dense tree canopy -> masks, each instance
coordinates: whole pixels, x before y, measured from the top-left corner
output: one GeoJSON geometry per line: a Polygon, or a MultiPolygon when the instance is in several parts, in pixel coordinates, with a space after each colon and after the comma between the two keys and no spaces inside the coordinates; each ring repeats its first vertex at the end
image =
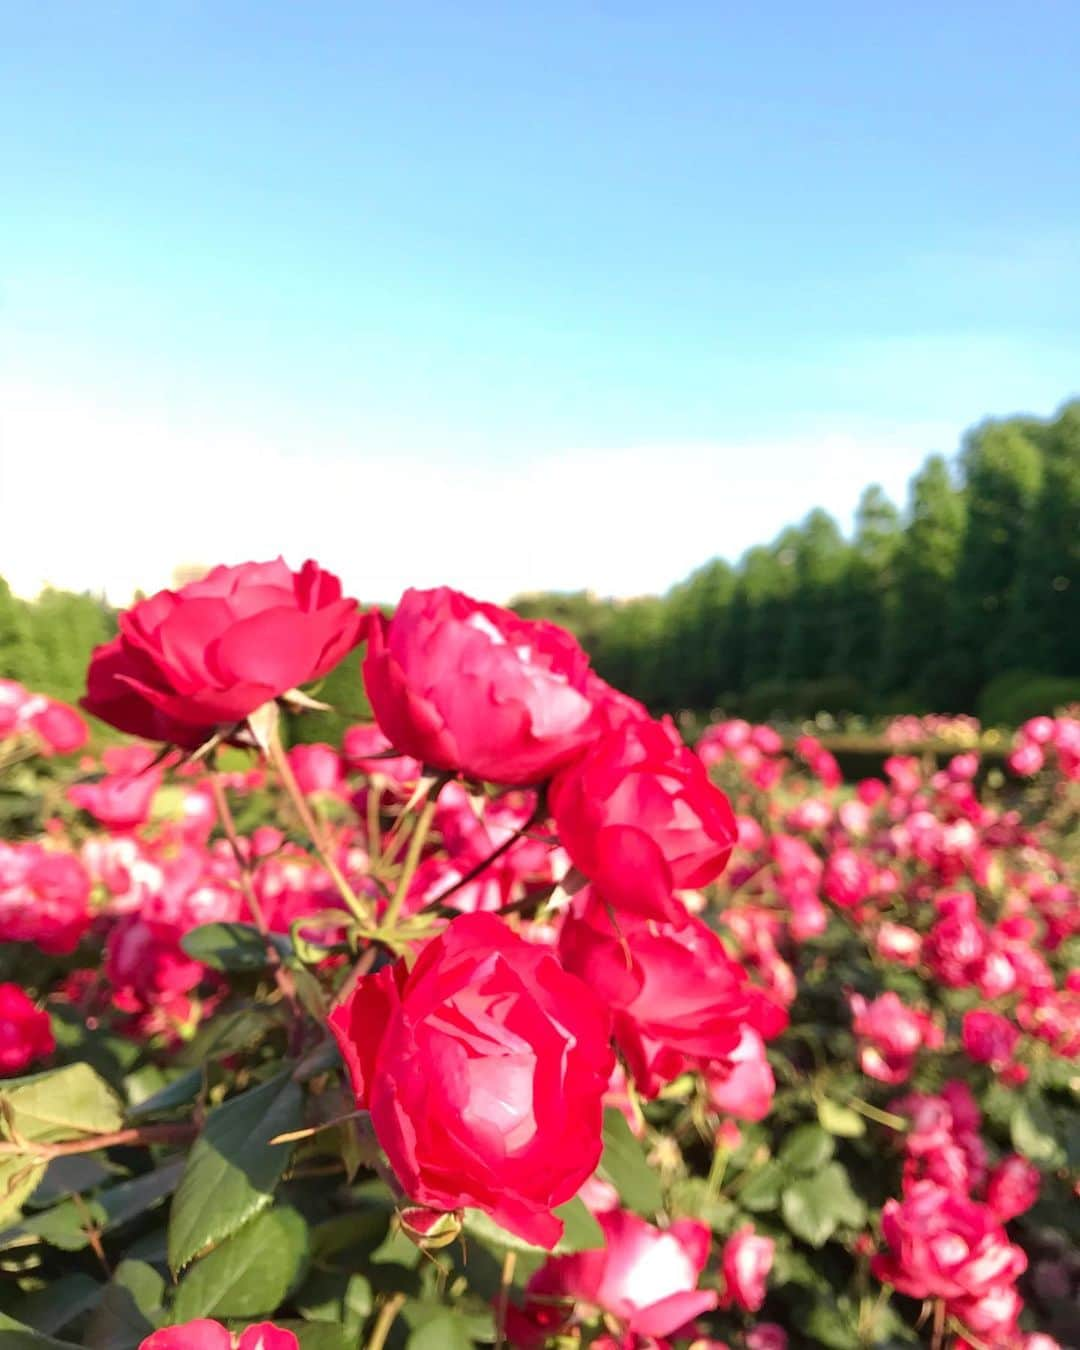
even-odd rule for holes
{"type": "Polygon", "coordinates": [[[902,514],[875,484],[865,489],[849,542],[826,512],[812,509],[801,524],[784,529],[771,544],[752,547],[734,567],[720,559],[708,563],[663,596],[608,602],[582,593],[522,597],[515,605],[524,614],[551,617],[576,631],[603,674],[657,709],[724,709],[750,716],[919,709],[977,711],[984,691],[1014,671],[1039,680],[1049,700],[1069,698],[1071,676],[1080,695],[1080,400],[1046,421],[1025,417],[986,421],[969,433],[954,463],[932,454],[914,479],[902,514]]]}

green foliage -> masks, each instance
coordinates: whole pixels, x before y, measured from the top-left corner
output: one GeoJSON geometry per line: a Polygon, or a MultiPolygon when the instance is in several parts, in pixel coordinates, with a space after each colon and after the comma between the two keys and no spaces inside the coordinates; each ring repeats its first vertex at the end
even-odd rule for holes
{"type": "Polygon", "coordinates": [[[1016,418],[983,423],[968,435],[954,464],[933,454],[912,482],[909,504],[902,516],[877,485],[868,487],[860,501],[850,543],[827,514],[817,509],[769,543],[749,549],[736,566],[715,558],[662,596],[607,602],[585,592],[529,595],[514,604],[527,617],[552,619],[576,632],[602,675],[658,711],[721,709],[730,715],[800,719],[822,712],[865,714],[895,710],[974,711],[980,692],[1000,669],[1032,664],[1048,678],[1080,678],[1080,402],[1074,401],[1050,421],[1016,418]]]}
{"type": "Polygon", "coordinates": [[[1034,716],[1050,715],[1071,704],[1080,702],[1080,676],[1074,677],[1041,675],[1027,671],[1006,671],[989,682],[983,690],[978,702],[978,714],[985,725],[1015,726],[1034,716]]]}

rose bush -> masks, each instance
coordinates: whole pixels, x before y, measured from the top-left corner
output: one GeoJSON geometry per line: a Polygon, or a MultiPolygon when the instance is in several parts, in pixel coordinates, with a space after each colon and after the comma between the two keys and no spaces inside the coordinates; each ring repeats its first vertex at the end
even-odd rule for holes
{"type": "Polygon", "coordinates": [[[449,591],[411,593],[391,620],[374,619],[363,670],[379,722],[287,751],[274,712],[362,636],[357,608],[314,563],[295,573],[280,563],[237,566],[135,607],[89,669],[87,706],[145,741],[65,763],[77,740],[34,726],[39,696],[0,684],[0,767],[18,825],[0,846],[0,1338],[17,1350],[289,1350],[545,1346],[632,1350],[845,1350],[925,1344],[936,1350],[1050,1350],[1071,1345],[1080,1280],[1077,1219],[1080,912],[1072,845],[1078,808],[1075,718],[1038,719],[1019,733],[1017,775],[994,780],[967,739],[940,769],[894,747],[881,777],[847,784],[826,744],[737,721],[709,727],[697,747],[597,678],[567,635],[449,591]]]}

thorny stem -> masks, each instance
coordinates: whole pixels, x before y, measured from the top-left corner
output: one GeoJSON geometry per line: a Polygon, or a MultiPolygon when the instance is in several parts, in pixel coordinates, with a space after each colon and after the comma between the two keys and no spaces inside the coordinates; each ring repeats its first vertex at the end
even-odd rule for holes
{"type": "Polygon", "coordinates": [[[275,722],[266,741],[268,758],[277,773],[303,828],[312,840],[319,858],[351,913],[362,922],[370,922],[372,916],[368,904],[356,895],[338,864],[309,805],[294,776],[275,722]]]}
{"type": "Polygon", "coordinates": [[[292,974],[283,964],[280,954],[269,937],[269,929],[253,881],[250,858],[243,848],[221,776],[215,767],[211,767],[209,775],[211,791],[217,814],[239,870],[240,887],[253,921],[264,940],[271,970],[278,989],[295,1018],[299,1017],[300,1010],[292,974]]]}

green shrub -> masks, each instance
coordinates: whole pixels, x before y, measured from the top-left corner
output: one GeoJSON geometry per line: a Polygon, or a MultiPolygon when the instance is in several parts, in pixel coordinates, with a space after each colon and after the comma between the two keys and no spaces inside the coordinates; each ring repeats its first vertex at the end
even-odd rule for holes
{"type": "Polygon", "coordinates": [[[983,689],[978,706],[980,720],[987,726],[1001,725],[1016,726],[1034,716],[1051,715],[1066,705],[1080,701],[1080,677],[1044,675],[1028,671],[1007,671],[996,677],[983,689]]]}

